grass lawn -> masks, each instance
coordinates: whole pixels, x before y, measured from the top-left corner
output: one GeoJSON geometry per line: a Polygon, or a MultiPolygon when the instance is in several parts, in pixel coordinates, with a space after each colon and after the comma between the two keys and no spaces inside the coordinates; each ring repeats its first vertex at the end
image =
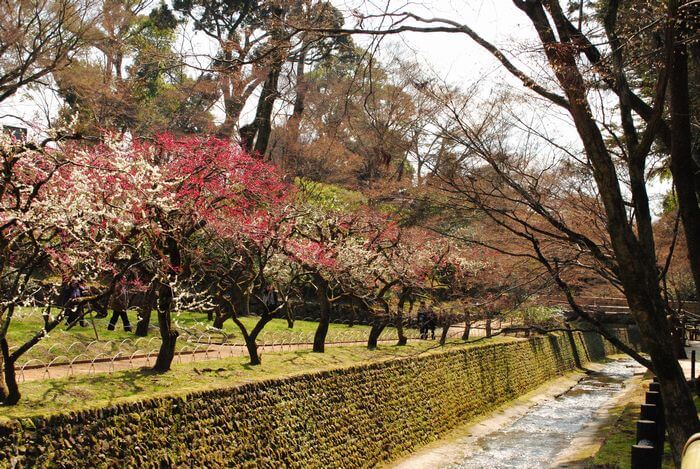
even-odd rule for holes
{"type": "MultiPolygon", "coordinates": [[[[636,433],[636,423],[639,418],[640,410],[640,404],[644,402],[646,388],[640,388],[631,396],[631,402],[616,408],[611,412],[620,415],[616,421],[603,430],[608,435],[604,444],[590,463],[590,467],[629,469],[631,464],[631,446],[635,443],[636,433]]],[[[664,455],[662,468],[674,468],[670,450],[670,446],[666,440],[664,455]]],[[[694,394],[695,407],[700,411],[700,399],[694,394]]]]}
{"type": "Polygon", "coordinates": [[[251,367],[246,357],[242,357],[174,365],[170,373],[156,374],[148,370],[132,370],[109,374],[83,375],[67,378],[20,383],[21,400],[18,405],[11,407],[0,407],[0,418],[19,418],[94,407],[157,396],[182,394],[194,391],[225,387],[261,380],[345,367],[428,353],[435,353],[496,343],[518,340],[501,336],[490,339],[477,339],[466,344],[458,340],[449,341],[444,347],[439,347],[436,341],[414,341],[405,346],[386,345],[370,351],[365,346],[342,346],[329,348],[322,354],[304,350],[285,352],[263,353],[261,366],[251,367]]]}
{"type": "MultiPolygon", "coordinates": [[[[145,353],[158,349],[161,341],[155,324],[155,317],[152,318],[152,328],[147,338],[139,338],[132,332],[125,332],[120,321],[115,331],[108,331],[107,327],[111,313],[108,317],[99,319],[87,319],[87,327],[75,326],[69,331],[64,324],[58,327],[19,360],[18,365],[30,362],[36,364],[52,362],[59,363],[70,362],[73,358],[84,359],[91,359],[99,356],[112,357],[119,352],[127,356],[138,351],[145,353]]],[[[229,342],[243,343],[241,334],[236,325],[230,320],[224,324],[223,332],[212,328],[205,314],[185,312],[176,315],[175,322],[182,335],[177,345],[180,349],[194,342],[210,341],[220,343],[225,339],[229,342]]],[[[259,343],[289,343],[310,342],[317,327],[317,322],[298,320],[294,322],[294,327],[289,330],[286,319],[275,319],[268,323],[259,338],[259,343]]],[[[20,308],[16,313],[8,332],[8,340],[11,347],[17,346],[27,340],[44,326],[40,308],[20,308]]],[[[328,331],[327,342],[333,342],[355,340],[367,340],[370,326],[356,325],[352,327],[344,324],[331,324],[328,331]]],[[[241,320],[249,331],[257,321],[257,317],[245,317],[241,320]]],[[[381,338],[396,338],[396,330],[388,327],[381,338]]],[[[133,327],[136,322],[136,311],[128,312],[133,327]]]]}

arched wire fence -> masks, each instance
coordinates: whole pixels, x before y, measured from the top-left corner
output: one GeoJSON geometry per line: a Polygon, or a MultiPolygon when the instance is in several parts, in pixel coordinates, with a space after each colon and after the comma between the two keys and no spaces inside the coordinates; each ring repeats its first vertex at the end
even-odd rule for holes
{"type": "MultiPolygon", "coordinates": [[[[154,364],[160,345],[160,338],[157,334],[149,337],[83,341],[74,341],[69,343],[37,344],[25,361],[15,364],[19,380],[51,378],[135,369],[154,364]]],[[[240,335],[206,326],[207,330],[203,331],[192,328],[181,329],[176,349],[174,363],[182,363],[247,355],[245,341],[240,335]]],[[[256,338],[260,352],[278,352],[312,348],[315,331],[299,331],[292,328],[285,330],[264,331],[256,338]]],[[[353,327],[370,325],[345,320],[334,323],[346,327],[340,328],[330,328],[325,341],[325,345],[362,345],[368,343],[369,327],[353,327]]],[[[379,336],[378,341],[385,344],[398,341],[398,330],[389,323],[379,336]]],[[[410,340],[420,340],[420,333],[414,324],[406,323],[403,330],[404,336],[410,340]]],[[[480,322],[470,325],[470,339],[486,336],[485,324],[480,322]]],[[[450,326],[447,338],[452,339],[462,338],[463,323],[450,326]]],[[[491,328],[494,334],[502,328],[500,321],[492,321],[491,328]]],[[[441,327],[435,330],[436,339],[440,337],[441,327]]]]}

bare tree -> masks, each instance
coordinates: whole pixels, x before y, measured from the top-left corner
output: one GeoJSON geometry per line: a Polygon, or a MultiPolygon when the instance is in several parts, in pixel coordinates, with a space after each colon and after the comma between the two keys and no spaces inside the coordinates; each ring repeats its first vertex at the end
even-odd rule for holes
{"type": "MultiPolygon", "coordinates": [[[[678,1],[669,2],[662,23],[665,40],[656,62],[655,78],[648,101],[635,91],[627,78],[624,55],[627,51],[615,43],[617,1],[607,2],[602,36],[596,33],[602,29],[595,23],[585,31],[582,17],[576,22],[557,0],[513,0],[514,5],[526,15],[541,45],[540,56],[547,68],[548,77],[538,78],[530,76],[500,49],[486,40],[467,25],[445,18],[426,18],[410,13],[383,13],[381,18],[394,20],[389,28],[371,29],[360,28],[333,29],[330,33],[386,35],[406,31],[455,33],[465,35],[489,52],[504,68],[534,94],[560,108],[569,116],[578,134],[581,151],[570,156],[578,158],[594,183],[592,193],[599,205],[606,233],[608,252],[600,250],[601,243],[570,227],[560,216],[560,208],[544,205],[539,197],[537,172],[504,176],[503,162],[508,163],[508,153],[480,147],[480,141],[467,142],[485,159],[492,178],[500,178],[504,186],[502,193],[507,200],[528,206],[528,214],[541,218],[543,225],[531,223],[522,226],[522,216],[513,217],[509,208],[498,213],[519,226],[518,232],[530,239],[536,257],[548,265],[555,279],[559,277],[557,264],[548,261],[538,236],[569,241],[604,266],[607,274],[613,276],[626,297],[633,316],[640,329],[643,343],[650,355],[652,368],[659,378],[669,423],[669,432],[674,458],[678,464],[684,443],[700,426],[685,378],[673,352],[671,326],[667,318],[667,305],[662,298],[645,176],[652,145],[657,139],[676,150],[671,152],[672,158],[683,155],[687,164],[687,146],[682,138],[674,137],[667,122],[663,119],[669,74],[685,73],[677,58],[682,52],[676,45],[684,40],[678,29],[678,1]],[[616,100],[614,109],[621,133],[596,118],[595,100],[602,89],[607,98],[616,100]]],[[[675,77],[671,89],[679,101],[683,101],[687,83],[675,77]]],[[[697,246],[688,246],[692,265],[698,260],[697,246]]],[[[676,121],[683,113],[683,106],[674,106],[676,121]]],[[[686,207],[687,211],[697,209],[697,205],[686,207]]]]}
{"type": "Polygon", "coordinates": [[[99,13],[92,0],[63,0],[11,1],[0,2],[0,103],[14,94],[22,87],[46,79],[49,74],[68,65],[81,47],[86,36],[93,26],[99,13]]]}

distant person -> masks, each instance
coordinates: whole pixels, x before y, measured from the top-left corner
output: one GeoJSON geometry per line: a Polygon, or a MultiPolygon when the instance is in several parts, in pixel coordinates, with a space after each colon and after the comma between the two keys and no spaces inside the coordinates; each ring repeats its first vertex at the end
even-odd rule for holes
{"type": "Polygon", "coordinates": [[[435,340],[435,330],[437,326],[437,316],[435,312],[431,309],[428,312],[427,316],[426,333],[426,339],[428,330],[430,331],[431,335],[431,339],[435,340]]]}
{"type": "Polygon", "coordinates": [[[268,313],[272,313],[272,312],[276,311],[279,306],[279,301],[277,292],[274,287],[270,283],[266,287],[265,292],[263,298],[263,302],[266,308],[268,313]]]}
{"type": "Polygon", "coordinates": [[[417,315],[417,320],[419,328],[420,339],[424,340],[427,339],[428,333],[428,310],[426,306],[425,301],[421,301],[419,307],[417,315]]]}
{"type": "Polygon", "coordinates": [[[84,296],[85,288],[81,283],[80,279],[76,278],[72,278],[62,289],[59,301],[61,305],[65,308],[66,320],[69,327],[73,326],[78,320],[82,327],[86,327],[86,323],[83,317],[83,304],[76,301],[83,296],[84,296]]]}
{"type": "Polygon", "coordinates": [[[113,313],[108,325],[107,329],[111,331],[115,330],[117,324],[120,318],[123,320],[124,331],[129,332],[133,329],[129,321],[127,313],[129,303],[128,292],[125,286],[120,282],[117,286],[114,293],[111,298],[112,302],[111,306],[112,306],[113,313]]]}

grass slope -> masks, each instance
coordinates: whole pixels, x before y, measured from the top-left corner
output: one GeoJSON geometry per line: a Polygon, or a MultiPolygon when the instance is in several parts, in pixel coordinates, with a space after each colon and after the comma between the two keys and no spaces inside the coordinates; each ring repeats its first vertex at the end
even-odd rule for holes
{"type": "Polygon", "coordinates": [[[156,374],[146,369],[95,375],[85,375],[68,378],[26,382],[19,385],[23,396],[19,404],[12,407],[0,407],[0,418],[21,418],[101,406],[156,396],[185,394],[189,392],[231,386],[249,382],[352,366],[380,361],[462,348],[515,340],[507,337],[498,337],[487,340],[477,339],[466,344],[461,341],[451,341],[444,347],[439,347],[436,341],[412,341],[406,346],[382,346],[372,351],[362,346],[332,347],[322,354],[314,353],[308,350],[264,354],[262,366],[250,367],[246,358],[240,357],[175,365],[169,373],[156,374]]]}
{"type": "MultiPolygon", "coordinates": [[[[19,365],[31,360],[47,363],[55,359],[59,362],[68,362],[79,355],[85,355],[79,359],[91,359],[101,354],[112,358],[118,351],[128,355],[137,351],[146,353],[158,349],[160,342],[157,328],[152,328],[147,339],[140,339],[131,332],[125,332],[120,320],[115,331],[106,330],[110,317],[98,319],[87,318],[87,327],[76,326],[69,330],[63,324],[54,330],[37,345],[20,358],[19,365]]],[[[208,334],[213,342],[221,342],[225,336],[229,342],[243,343],[239,328],[231,321],[226,321],[221,332],[214,330],[206,319],[206,315],[201,313],[183,312],[175,316],[176,327],[190,336],[190,341],[197,340],[206,341],[208,334]]],[[[286,319],[275,319],[267,324],[260,337],[259,342],[310,342],[317,326],[317,322],[296,320],[292,329],[288,328],[286,319]]],[[[42,329],[43,321],[40,308],[20,308],[13,320],[7,335],[11,347],[20,345],[42,329]]],[[[366,340],[370,327],[361,325],[350,326],[343,324],[330,324],[327,342],[333,342],[347,340],[366,340]]],[[[250,331],[258,317],[244,317],[240,319],[250,331]]],[[[133,327],[136,323],[136,311],[128,312],[133,327]]],[[[178,350],[188,345],[186,339],[178,341],[178,350]]],[[[390,336],[396,332],[394,328],[387,328],[385,335],[390,336]]]]}

